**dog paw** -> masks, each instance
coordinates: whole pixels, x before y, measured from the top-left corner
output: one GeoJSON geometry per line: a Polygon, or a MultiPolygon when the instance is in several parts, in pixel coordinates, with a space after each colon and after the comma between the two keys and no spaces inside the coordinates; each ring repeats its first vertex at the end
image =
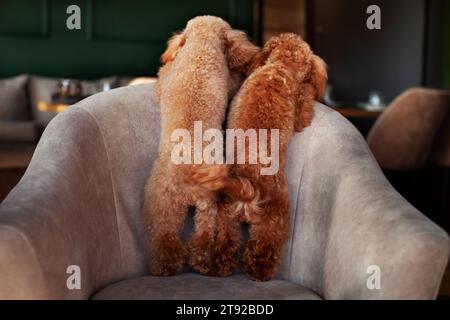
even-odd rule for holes
{"type": "Polygon", "coordinates": [[[240,244],[238,241],[234,241],[231,239],[229,239],[223,243],[219,244],[216,243],[216,247],[214,249],[212,261],[211,272],[211,276],[226,277],[231,276],[235,270],[238,264],[237,254],[239,250],[240,244]]]}
{"type": "Polygon", "coordinates": [[[172,276],[180,272],[184,264],[185,260],[185,250],[179,238],[173,237],[168,237],[164,240],[158,241],[158,243],[153,245],[153,255],[150,264],[150,273],[155,276],[172,276]]]}
{"type": "Polygon", "coordinates": [[[253,246],[249,246],[246,250],[244,254],[244,264],[246,272],[252,280],[259,281],[267,281],[272,279],[276,274],[278,267],[279,262],[279,258],[277,252],[269,245],[261,247],[253,246]]]}
{"type": "Polygon", "coordinates": [[[211,276],[222,277],[227,277],[231,276],[234,272],[236,268],[237,264],[237,261],[232,260],[234,259],[229,259],[225,257],[218,257],[216,261],[213,264],[213,266],[210,274],[211,276]]]}
{"type": "Polygon", "coordinates": [[[201,236],[193,236],[190,240],[188,246],[188,255],[187,262],[190,267],[195,271],[201,274],[208,275],[210,272],[210,253],[211,249],[210,248],[212,240],[208,235],[205,234],[201,236]]]}

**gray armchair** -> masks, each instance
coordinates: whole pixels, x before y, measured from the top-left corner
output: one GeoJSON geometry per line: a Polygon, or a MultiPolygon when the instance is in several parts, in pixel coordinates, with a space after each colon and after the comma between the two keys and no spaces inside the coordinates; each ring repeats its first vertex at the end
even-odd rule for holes
{"type": "Polygon", "coordinates": [[[90,97],[54,118],[45,131],[24,177],[0,206],[0,298],[115,299],[388,299],[410,298],[431,299],[436,297],[449,254],[449,239],[447,234],[404,200],[385,179],[362,137],[348,121],[327,107],[316,104],[313,125],[293,138],[289,153],[288,174],[292,210],[291,230],[283,262],[276,280],[262,283],[250,281],[243,273],[227,278],[211,278],[187,272],[174,277],[161,278],[146,276],[148,258],[141,223],[144,184],[157,154],[159,139],[159,111],[153,99],[153,85],[138,85],[118,89],[90,97]],[[81,289],[68,289],[67,282],[71,274],[66,271],[70,265],[80,266],[81,289]],[[381,289],[368,288],[370,266],[379,266],[381,289]]]}

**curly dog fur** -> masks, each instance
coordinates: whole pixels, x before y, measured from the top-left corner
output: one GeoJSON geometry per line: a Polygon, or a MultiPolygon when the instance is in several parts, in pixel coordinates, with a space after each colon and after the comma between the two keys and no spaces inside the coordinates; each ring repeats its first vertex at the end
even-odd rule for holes
{"type": "Polygon", "coordinates": [[[228,23],[219,18],[211,16],[201,16],[190,20],[184,30],[169,40],[167,49],[161,57],[163,64],[159,72],[156,88],[156,98],[160,105],[162,130],[160,144],[159,157],[154,166],[146,186],[143,214],[146,233],[151,256],[149,273],[160,276],[168,276],[177,273],[183,267],[188,252],[188,264],[200,273],[208,273],[210,247],[213,242],[213,231],[216,222],[217,206],[215,196],[209,193],[191,192],[180,188],[182,175],[194,168],[206,165],[175,165],[171,160],[171,153],[176,142],[171,140],[171,135],[175,129],[186,129],[193,133],[194,121],[202,121],[204,131],[210,128],[222,128],[228,103],[240,84],[237,74],[246,72],[253,57],[260,49],[250,43],[243,32],[231,29],[228,23]],[[183,226],[187,211],[190,206],[196,206],[195,230],[188,242],[187,248],[183,245],[179,234],[183,226]]]}
{"type": "Polygon", "coordinates": [[[272,176],[260,174],[261,164],[232,165],[228,169],[222,166],[213,170],[207,168],[198,170],[189,176],[189,183],[201,186],[213,193],[216,189],[223,195],[218,204],[218,211],[215,241],[212,260],[211,273],[220,276],[227,276],[232,274],[238,263],[238,253],[241,246],[241,222],[249,223],[249,237],[243,257],[244,266],[248,275],[254,280],[265,281],[274,277],[278,269],[289,227],[289,203],[287,179],[284,172],[285,168],[288,144],[295,131],[301,131],[312,122],[314,101],[323,95],[327,79],[326,64],[311,51],[310,47],[297,35],[288,33],[272,38],[255,57],[249,70],[250,74],[231,103],[227,128],[240,129],[279,129],[279,147],[280,163],[278,173],[272,176]]]}

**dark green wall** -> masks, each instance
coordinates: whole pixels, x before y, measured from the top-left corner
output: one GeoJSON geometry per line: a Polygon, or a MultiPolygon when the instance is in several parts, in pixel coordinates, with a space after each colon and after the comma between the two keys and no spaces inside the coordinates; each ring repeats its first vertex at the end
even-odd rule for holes
{"type": "Polygon", "coordinates": [[[242,29],[253,35],[253,0],[223,0],[219,1],[197,0],[25,0],[0,0],[0,78],[6,77],[22,73],[28,73],[59,77],[92,78],[114,75],[155,75],[159,62],[159,57],[164,49],[167,39],[173,32],[183,28],[188,20],[196,15],[208,14],[220,16],[231,23],[233,27],[242,29]],[[72,4],[80,5],[82,15],[82,29],[71,31],[66,28],[66,8],[72,4]]]}

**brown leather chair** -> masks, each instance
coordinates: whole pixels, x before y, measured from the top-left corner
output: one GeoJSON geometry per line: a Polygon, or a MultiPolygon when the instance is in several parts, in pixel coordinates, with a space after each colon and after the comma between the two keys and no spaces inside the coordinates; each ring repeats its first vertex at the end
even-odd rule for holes
{"type": "Polygon", "coordinates": [[[367,141],[378,162],[393,185],[406,199],[445,229],[450,230],[450,217],[448,213],[449,201],[450,133],[450,91],[443,91],[421,88],[415,88],[406,91],[395,100],[380,117],[369,134],[367,141]]]}
{"type": "MultiPolygon", "coordinates": [[[[406,91],[397,98],[392,103],[380,117],[372,128],[368,136],[367,141],[378,162],[383,169],[404,171],[421,169],[428,160],[431,154],[432,147],[445,118],[450,111],[450,92],[421,88],[414,88],[406,91]]],[[[435,156],[445,159],[445,152],[435,156]]],[[[447,131],[447,139],[449,139],[450,135],[447,131]]],[[[450,160],[450,155],[446,157],[450,160]]]]}

